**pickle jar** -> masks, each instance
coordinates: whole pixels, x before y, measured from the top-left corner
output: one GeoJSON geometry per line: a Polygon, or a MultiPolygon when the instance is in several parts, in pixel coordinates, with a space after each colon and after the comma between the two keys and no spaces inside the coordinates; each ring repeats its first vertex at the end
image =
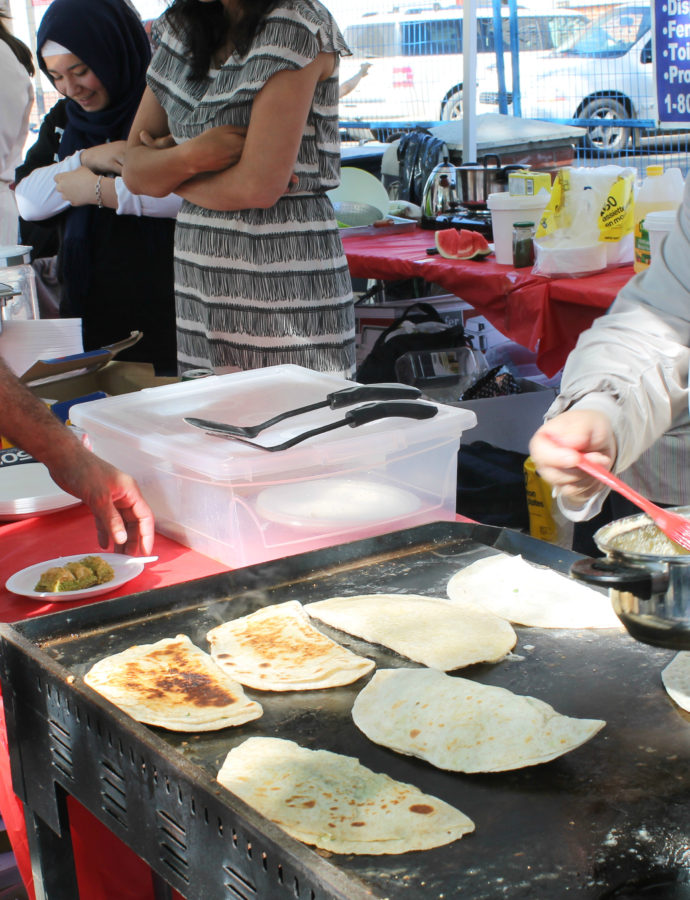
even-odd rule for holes
{"type": "Polygon", "coordinates": [[[535,226],[534,222],[528,221],[523,222],[517,222],[513,224],[513,267],[518,268],[532,266],[534,262],[534,244],[535,226]]]}

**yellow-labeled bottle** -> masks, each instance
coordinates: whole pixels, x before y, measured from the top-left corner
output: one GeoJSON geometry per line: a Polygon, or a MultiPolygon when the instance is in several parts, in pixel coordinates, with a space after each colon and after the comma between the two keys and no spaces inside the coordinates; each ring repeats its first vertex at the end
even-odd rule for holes
{"type": "Polygon", "coordinates": [[[650,241],[648,232],[645,226],[645,216],[652,211],[677,209],[681,202],[684,183],[681,171],[677,168],[664,169],[663,165],[649,165],[646,169],[646,175],[635,197],[634,206],[634,271],[640,272],[646,269],[650,262],[650,241]]]}

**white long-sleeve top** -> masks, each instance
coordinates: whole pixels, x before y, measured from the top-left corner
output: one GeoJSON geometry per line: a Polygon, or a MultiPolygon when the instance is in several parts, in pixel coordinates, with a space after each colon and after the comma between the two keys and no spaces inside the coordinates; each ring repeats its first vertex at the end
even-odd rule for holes
{"type": "Polygon", "coordinates": [[[29,126],[29,119],[34,93],[31,77],[6,43],[0,40],[0,180],[9,183],[14,181],[14,170],[22,159],[29,126]]]}
{"type": "MultiPolygon", "coordinates": [[[[587,331],[582,333],[565,366],[559,395],[547,412],[547,419],[570,408],[596,409],[605,412],[612,422],[617,442],[617,456],[614,469],[624,480],[656,502],[678,505],[690,503],[690,426],[688,376],[690,365],[690,182],[688,178],[674,229],[664,240],[661,251],[653,260],[648,270],[634,277],[622,288],[607,314],[597,319],[587,331]]],[[[603,490],[581,510],[569,509],[559,497],[559,503],[570,519],[581,520],[596,514],[607,491],[603,490]]]]}
{"type": "MultiPolygon", "coordinates": [[[[55,181],[55,174],[77,170],[81,165],[81,150],[51,165],[38,168],[22,179],[15,191],[17,204],[21,217],[28,221],[40,221],[51,217],[67,209],[70,205],[58,190],[55,181]]],[[[131,193],[120,176],[114,178],[116,194],[118,201],[117,214],[166,218],[175,218],[182,202],[178,195],[172,194],[159,198],[131,193]]]]}
{"type": "Polygon", "coordinates": [[[33,85],[29,74],[6,43],[0,40],[0,244],[13,246],[17,241],[18,226],[17,207],[9,185],[14,181],[14,170],[22,159],[29,126],[30,113],[34,95],[33,85]]]}

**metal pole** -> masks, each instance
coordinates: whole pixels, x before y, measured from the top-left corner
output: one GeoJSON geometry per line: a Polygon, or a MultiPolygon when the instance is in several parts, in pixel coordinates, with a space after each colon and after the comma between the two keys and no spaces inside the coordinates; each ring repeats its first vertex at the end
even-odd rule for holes
{"type": "Polygon", "coordinates": [[[462,161],[467,162],[475,160],[477,151],[476,106],[476,65],[477,43],[477,0],[465,0],[463,7],[463,128],[462,161]]]}
{"type": "Polygon", "coordinates": [[[519,65],[519,41],[517,0],[508,0],[510,25],[510,40],[512,71],[512,85],[513,115],[521,118],[521,95],[519,65]]]}
{"type": "Polygon", "coordinates": [[[507,114],[507,103],[505,73],[504,57],[503,34],[501,8],[501,0],[493,0],[493,15],[494,45],[496,60],[498,87],[498,105],[500,114],[507,114]]]}

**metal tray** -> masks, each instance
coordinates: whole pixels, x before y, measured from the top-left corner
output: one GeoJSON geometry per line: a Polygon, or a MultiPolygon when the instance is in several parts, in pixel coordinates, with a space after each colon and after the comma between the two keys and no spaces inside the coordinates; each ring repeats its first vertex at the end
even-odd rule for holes
{"type": "Polygon", "coordinates": [[[418,223],[414,220],[386,214],[385,218],[391,220],[389,224],[376,226],[374,225],[363,225],[340,227],[339,232],[342,238],[352,236],[373,235],[377,235],[381,236],[415,231],[418,223]]]}
{"type": "MultiPolygon", "coordinates": [[[[305,602],[334,595],[395,590],[444,597],[447,580],[460,568],[497,548],[566,573],[576,555],[511,530],[460,523],[428,525],[0,627],[3,696],[6,704],[15,790],[50,831],[64,834],[64,792],[72,794],[187,898],[209,900],[225,898],[461,898],[465,900],[646,897],[684,898],[690,879],[688,836],[690,718],[667,698],[659,675],[674,653],[637,643],[624,632],[518,629],[518,645],[505,661],[463,669],[461,675],[544,699],[564,714],[606,719],[606,728],[584,746],[550,763],[500,774],[467,775],[445,771],[370,743],[351,722],[350,707],[363,682],[343,688],[278,695],[247,691],[264,705],[263,717],[240,728],[193,735],[169,732],[136,723],[83,684],[82,675],[97,659],[133,644],[185,633],[203,648],[209,627],[270,603],[293,599],[305,602]],[[366,766],[412,784],[458,807],[476,822],[476,833],[434,850],[389,856],[336,855],[317,851],[293,839],[217,784],[215,774],[229,749],[254,734],[279,736],[358,757],[366,766]]],[[[414,665],[391,652],[323,628],[351,649],[373,657],[380,667],[414,665]]]]}

